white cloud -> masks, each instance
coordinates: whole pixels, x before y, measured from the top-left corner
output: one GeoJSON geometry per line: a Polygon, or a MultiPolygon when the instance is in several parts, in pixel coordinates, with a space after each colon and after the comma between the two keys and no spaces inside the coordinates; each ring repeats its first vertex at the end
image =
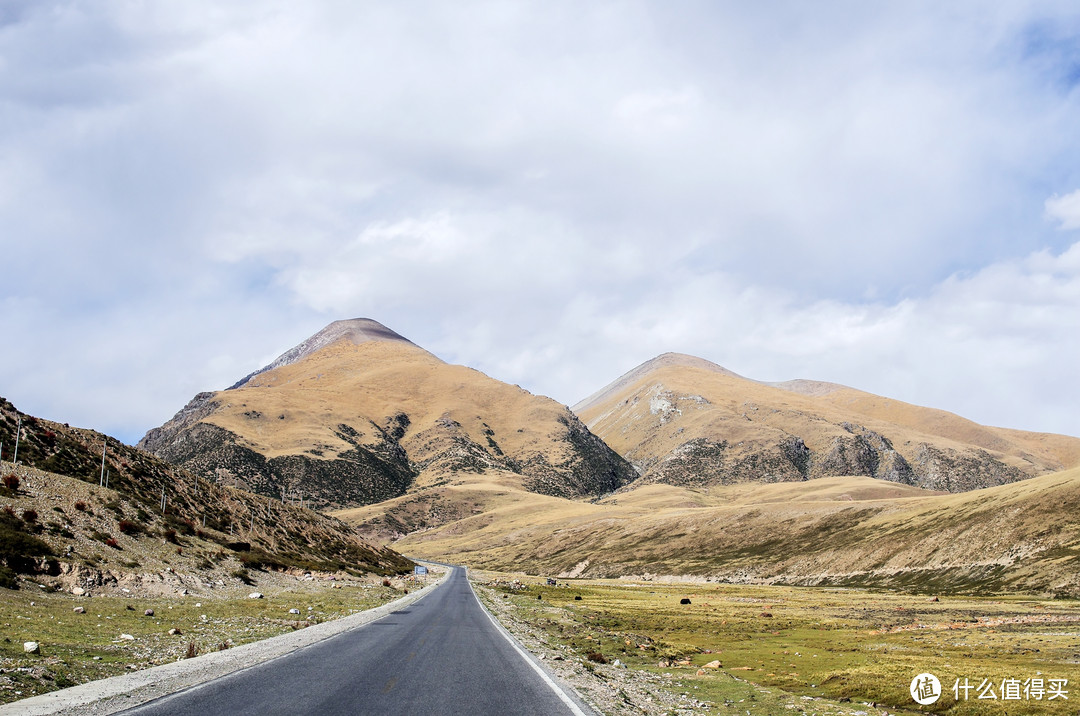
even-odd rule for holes
{"type": "Polygon", "coordinates": [[[1055,195],[1045,201],[1045,209],[1048,217],[1059,222],[1059,228],[1067,230],[1080,228],[1080,189],[1063,196],[1055,195]]]}
{"type": "Polygon", "coordinates": [[[716,5],[533,3],[215,3],[151,4],[54,0],[0,11],[0,250],[5,266],[5,327],[26,351],[0,354],[0,392],[28,410],[136,435],[167,417],[198,389],[223,387],[335,318],[370,315],[441,354],[571,403],[634,364],[668,349],[696,353],[758,378],[819,377],[989,417],[1002,404],[1026,405],[1016,424],[1080,431],[1062,404],[1076,392],[1027,375],[1062,376],[1077,257],[1063,228],[1079,228],[1080,142],[1080,98],[1070,80],[1080,21],[1070,4],[853,7],[849,4],[716,5]],[[996,373],[995,393],[972,386],[996,373]]]}

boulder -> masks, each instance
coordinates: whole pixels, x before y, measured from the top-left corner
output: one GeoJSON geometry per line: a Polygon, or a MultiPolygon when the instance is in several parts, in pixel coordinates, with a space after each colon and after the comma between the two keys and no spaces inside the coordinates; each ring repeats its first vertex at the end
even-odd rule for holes
{"type": "Polygon", "coordinates": [[[265,596],[261,593],[257,592],[253,592],[248,595],[249,600],[250,599],[261,599],[265,596]]]}
{"type": "Polygon", "coordinates": [[[152,617],[155,613],[153,609],[146,609],[144,612],[144,616],[152,617]]]}
{"type": "Polygon", "coordinates": [[[300,610],[295,608],[291,608],[289,611],[290,614],[298,615],[300,614],[300,610]]]}
{"type": "Polygon", "coordinates": [[[679,601],[681,605],[690,605],[692,601],[688,598],[683,598],[679,601]]]}
{"type": "Polygon", "coordinates": [[[134,641],[135,637],[132,635],[124,633],[121,633],[119,637],[121,640],[134,641]]]}
{"type": "Polygon", "coordinates": [[[76,596],[81,596],[86,593],[84,589],[80,587],[76,586],[71,589],[71,593],[76,596]]]}
{"type": "Polygon", "coordinates": [[[715,660],[705,664],[703,668],[710,669],[720,669],[722,665],[719,660],[715,660]]]}
{"type": "Polygon", "coordinates": [[[40,646],[38,642],[34,641],[28,641],[23,644],[24,652],[30,654],[40,654],[40,646]]]}
{"type": "Polygon", "coordinates": [[[85,608],[81,606],[78,606],[73,608],[73,612],[77,614],[82,614],[86,612],[85,608]]]}
{"type": "Polygon", "coordinates": [[[176,628],[171,628],[168,632],[168,634],[173,636],[182,634],[181,630],[180,630],[176,628]]]}

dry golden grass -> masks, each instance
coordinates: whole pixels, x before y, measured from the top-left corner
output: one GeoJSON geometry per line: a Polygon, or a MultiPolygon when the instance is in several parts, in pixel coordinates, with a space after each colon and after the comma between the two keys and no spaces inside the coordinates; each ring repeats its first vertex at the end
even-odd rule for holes
{"type": "Polygon", "coordinates": [[[846,436],[844,422],[862,426],[889,438],[894,448],[910,462],[917,460],[917,451],[920,445],[961,452],[983,450],[1002,462],[1032,476],[1080,465],[1080,438],[986,427],[941,410],[920,407],[837,385],[801,381],[772,385],[750,380],[693,357],[668,354],[642,366],[574,408],[587,425],[620,454],[646,466],[671,454],[676,448],[694,438],[704,437],[717,442],[725,441],[732,456],[743,455],[793,435],[799,436],[812,451],[827,451],[834,438],[846,436]],[[657,404],[662,399],[671,403],[667,411],[657,404]]]}
{"type": "Polygon", "coordinates": [[[484,422],[495,432],[494,438],[505,453],[552,450],[557,419],[565,409],[551,400],[502,383],[468,367],[447,364],[421,348],[405,342],[373,341],[360,344],[338,342],[311,354],[302,361],[258,375],[240,389],[218,392],[215,397],[223,406],[205,420],[242,436],[247,444],[268,457],[306,452],[315,445],[323,448],[326,459],[353,447],[333,433],[342,422],[358,429],[370,443],[377,439],[372,423],[384,428],[387,418],[405,412],[413,425],[403,442],[408,451],[420,431],[440,420],[454,420],[474,443],[487,444],[484,422]]]}
{"type": "MultiPolygon", "coordinates": [[[[1009,591],[1059,595],[1080,594],[1080,526],[1073,517],[1080,511],[1080,468],[1009,485],[959,494],[936,494],[859,477],[833,478],[797,483],[751,486],[739,485],[699,490],[652,484],[588,504],[526,493],[503,485],[483,489],[474,484],[450,487],[445,499],[453,501],[455,492],[469,493],[472,513],[440,522],[436,519],[393,545],[409,555],[455,560],[484,568],[595,577],[679,575],[736,582],[892,587],[906,590],[981,593],[1009,591]]],[[[338,514],[347,521],[360,523],[376,514],[338,514]]],[[[387,506],[391,516],[400,505],[387,506]]]]}

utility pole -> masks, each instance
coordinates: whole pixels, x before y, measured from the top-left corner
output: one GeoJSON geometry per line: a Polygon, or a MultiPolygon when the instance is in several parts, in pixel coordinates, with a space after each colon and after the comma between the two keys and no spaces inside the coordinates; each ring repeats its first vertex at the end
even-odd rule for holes
{"type": "Polygon", "coordinates": [[[163,515],[165,513],[166,503],[165,489],[163,485],[161,496],[161,511],[163,515]]]}
{"type": "Polygon", "coordinates": [[[18,419],[18,423],[16,435],[16,439],[14,455],[12,461],[13,464],[17,464],[17,456],[21,431],[21,415],[18,419]]]}
{"type": "Polygon", "coordinates": [[[107,439],[103,443],[103,448],[101,468],[101,476],[99,480],[99,487],[104,485],[105,475],[105,461],[106,455],[107,439]]]}

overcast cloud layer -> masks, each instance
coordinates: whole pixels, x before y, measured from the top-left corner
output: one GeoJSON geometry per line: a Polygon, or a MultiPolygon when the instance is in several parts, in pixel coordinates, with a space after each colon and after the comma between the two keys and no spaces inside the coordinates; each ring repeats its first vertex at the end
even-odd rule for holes
{"type": "Polygon", "coordinates": [[[0,5],[0,394],[32,414],[105,430],[131,443],[167,419],[199,390],[222,389],[336,318],[373,317],[443,357],[570,404],[664,350],[689,352],[759,380],[818,378],[957,413],[984,423],[1080,435],[1080,242],[1080,13],[1073,2],[959,3],[737,3],[267,2],[8,0],[0,5]]]}

